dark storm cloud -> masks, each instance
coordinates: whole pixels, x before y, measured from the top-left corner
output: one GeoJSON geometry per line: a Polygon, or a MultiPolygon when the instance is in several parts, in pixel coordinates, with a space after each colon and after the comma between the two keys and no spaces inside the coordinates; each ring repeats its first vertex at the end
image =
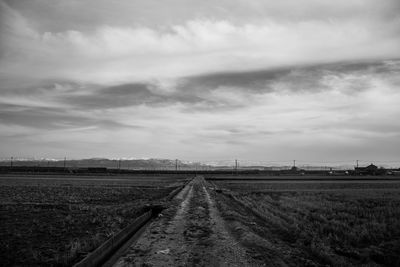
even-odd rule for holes
{"type": "Polygon", "coordinates": [[[69,114],[67,110],[57,108],[35,107],[30,107],[14,105],[0,104],[0,124],[11,125],[17,125],[21,126],[47,130],[76,128],[81,127],[97,127],[110,130],[124,128],[140,128],[139,126],[123,124],[110,119],[94,118],[83,115],[79,115],[69,114]]]}
{"type": "MultiPolygon", "coordinates": [[[[58,101],[60,102],[82,110],[121,108],[141,105],[152,106],[165,106],[178,104],[182,104],[184,109],[188,111],[206,111],[210,109],[216,109],[220,110],[244,107],[248,104],[243,104],[231,103],[229,99],[218,99],[214,97],[213,92],[223,87],[228,87],[232,91],[238,91],[250,95],[260,93],[262,94],[274,91],[271,84],[290,75],[292,69],[285,69],[271,71],[237,72],[213,74],[191,77],[187,77],[180,80],[174,91],[166,92],[160,85],[153,83],[147,83],[125,84],[97,89],[91,90],[86,90],[84,94],[63,94],[58,97],[58,101]]],[[[311,88],[315,88],[315,80],[310,81],[309,75],[304,75],[302,84],[313,83],[311,88]]],[[[48,90],[53,90],[53,86],[47,86],[48,90]]],[[[76,90],[70,89],[71,93],[76,90]]]]}
{"type": "Polygon", "coordinates": [[[219,131],[221,133],[218,135],[214,135],[222,139],[228,137],[226,136],[233,137],[240,137],[261,136],[270,136],[282,134],[298,134],[302,132],[298,130],[260,130],[254,127],[248,126],[240,126],[242,127],[230,128],[226,129],[226,127],[216,127],[212,128],[212,130],[219,131]]]}
{"type": "Polygon", "coordinates": [[[207,101],[200,97],[189,93],[185,94],[175,94],[177,93],[167,94],[160,92],[153,91],[149,88],[156,86],[151,84],[124,84],[121,85],[103,88],[98,90],[95,90],[83,95],[61,96],[60,101],[80,109],[100,109],[128,107],[132,106],[143,105],[153,106],[158,105],[164,105],[181,103],[186,104],[193,104],[207,101]]]}
{"type": "MultiPolygon", "coordinates": [[[[43,101],[51,106],[61,105],[71,109],[75,109],[83,111],[133,107],[143,105],[151,107],[159,107],[179,104],[183,110],[188,112],[222,110],[228,110],[249,107],[252,103],[252,97],[269,94],[314,93],[333,90],[339,90],[345,94],[353,95],[369,89],[374,78],[391,78],[387,81],[394,84],[399,83],[399,79],[392,78],[400,73],[399,61],[393,60],[392,61],[345,63],[318,65],[303,67],[291,67],[274,70],[264,70],[240,72],[213,73],[205,75],[180,78],[172,90],[165,90],[161,84],[155,82],[141,83],[132,83],[106,87],[98,85],[82,85],[78,83],[63,81],[57,83],[53,81],[45,82],[32,87],[12,88],[2,88],[2,96],[6,98],[5,103],[14,99],[22,106],[17,100],[43,101]],[[227,93],[233,96],[227,97],[227,93]]],[[[33,111],[44,115],[48,112],[56,114],[55,110],[45,109],[35,110],[33,111]]]]}
{"type": "Polygon", "coordinates": [[[242,72],[232,72],[218,73],[206,74],[198,76],[192,77],[184,78],[180,87],[181,91],[190,90],[202,92],[215,89],[222,86],[228,87],[239,88],[242,90],[257,91],[265,91],[269,90],[268,85],[271,82],[281,77],[289,74],[291,70],[286,68],[287,69],[271,70],[248,71],[242,72]]]}
{"type": "MultiPolygon", "coordinates": [[[[15,78],[10,81],[4,81],[0,86],[0,91],[3,96],[22,96],[20,97],[41,96],[57,95],[68,94],[72,94],[78,92],[82,89],[80,84],[75,82],[60,80],[47,80],[35,82],[31,82],[24,84],[24,82],[19,81],[19,86],[15,88],[15,78]]],[[[86,87],[91,87],[91,85],[87,85],[86,87]]]]}
{"type": "MultiPolygon", "coordinates": [[[[239,93],[243,96],[252,96],[260,94],[292,92],[301,93],[317,92],[336,89],[334,84],[326,84],[326,77],[332,78],[335,82],[339,81],[346,82],[347,89],[343,93],[353,94],[369,88],[369,79],[364,76],[388,72],[389,67],[383,62],[360,62],[348,64],[346,63],[338,64],[318,65],[314,66],[282,68],[277,70],[265,70],[238,72],[214,73],[205,75],[180,78],[173,91],[166,91],[157,83],[145,83],[125,84],[114,86],[90,90],[86,90],[83,94],[63,94],[56,98],[60,102],[82,110],[122,108],[141,105],[152,106],[164,106],[182,104],[182,108],[187,111],[199,111],[222,110],[242,108],[252,104],[246,101],[239,103],[235,102],[228,98],[216,98],[215,94],[218,90],[225,89],[233,93],[239,93]],[[347,81],[349,75],[363,76],[360,78],[352,77],[353,80],[347,81]]],[[[47,86],[48,90],[54,91],[53,86],[47,86]]],[[[72,92],[78,92],[78,89],[68,89],[72,92]]]]}
{"type": "Polygon", "coordinates": [[[283,90],[296,93],[307,92],[317,92],[335,89],[334,86],[326,83],[326,78],[335,78],[338,80],[346,81],[351,76],[356,76],[351,79],[359,78],[356,83],[349,81],[349,90],[345,92],[351,94],[369,88],[369,81],[372,76],[381,74],[385,75],[396,74],[400,73],[399,66],[399,60],[392,60],[393,65],[389,65],[386,61],[356,62],[346,63],[322,64],[307,66],[287,67],[274,70],[265,70],[241,72],[212,73],[193,77],[183,78],[179,88],[180,92],[192,91],[195,93],[203,93],[226,87],[233,91],[245,92],[249,94],[262,94],[276,92],[283,90]],[[276,85],[283,83],[282,88],[276,85]]]}

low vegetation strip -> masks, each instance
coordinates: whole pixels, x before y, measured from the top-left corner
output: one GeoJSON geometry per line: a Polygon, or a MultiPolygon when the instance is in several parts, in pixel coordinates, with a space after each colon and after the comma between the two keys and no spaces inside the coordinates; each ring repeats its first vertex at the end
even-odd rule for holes
{"type": "Polygon", "coordinates": [[[389,184],[386,190],[357,190],[344,188],[333,191],[319,191],[314,190],[293,192],[279,191],[252,192],[244,187],[234,189],[233,196],[222,194],[217,195],[218,205],[233,234],[252,252],[253,257],[262,258],[266,262],[272,262],[276,265],[303,266],[321,266],[325,265],[336,266],[400,266],[400,200],[400,190],[393,190],[389,184]]]}
{"type": "Polygon", "coordinates": [[[209,181],[224,181],[241,182],[274,181],[400,181],[400,177],[398,176],[341,176],[317,175],[315,176],[269,176],[247,177],[236,176],[220,177],[210,177],[205,180],[209,181]]]}

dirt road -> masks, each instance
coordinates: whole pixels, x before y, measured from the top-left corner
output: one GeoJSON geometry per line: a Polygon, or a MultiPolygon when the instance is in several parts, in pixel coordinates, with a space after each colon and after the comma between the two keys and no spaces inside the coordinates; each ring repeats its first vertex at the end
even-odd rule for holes
{"type": "Polygon", "coordinates": [[[138,242],[130,247],[125,256],[121,257],[114,266],[226,266],[261,266],[247,256],[245,249],[232,237],[226,229],[213,200],[210,194],[207,182],[201,177],[196,177],[178,194],[175,200],[175,205],[163,212],[161,216],[150,225],[138,242]]]}

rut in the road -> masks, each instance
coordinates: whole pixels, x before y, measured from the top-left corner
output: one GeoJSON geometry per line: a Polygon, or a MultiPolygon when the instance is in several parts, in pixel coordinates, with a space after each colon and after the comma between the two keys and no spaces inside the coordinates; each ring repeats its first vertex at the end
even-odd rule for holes
{"type": "MultiPolygon", "coordinates": [[[[158,219],[152,223],[143,236],[136,244],[131,247],[126,256],[120,259],[115,266],[251,266],[244,250],[225,229],[223,222],[210,195],[207,190],[207,185],[203,178],[197,177],[185,188],[184,192],[177,197],[184,199],[173,212],[174,216],[166,216],[158,219]]],[[[171,209],[164,214],[172,213],[171,209]]]]}

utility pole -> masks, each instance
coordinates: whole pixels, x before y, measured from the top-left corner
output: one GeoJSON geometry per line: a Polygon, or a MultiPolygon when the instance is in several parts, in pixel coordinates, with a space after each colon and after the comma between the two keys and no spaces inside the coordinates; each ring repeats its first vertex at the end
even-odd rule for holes
{"type": "Polygon", "coordinates": [[[239,160],[235,159],[235,170],[237,176],[238,168],[238,161],[239,160]]]}
{"type": "Polygon", "coordinates": [[[359,165],[359,160],[356,160],[356,166],[358,169],[359,165]]]}
{"type": "Polygon", "coordinates": [[[178,171],[178,159],[176,159],[175,162],[175,171],[178,171]]]}
{"type": "Polygon", "coordinates": [[[293,166],[296,167],[296,160],[293,160],[293,166]]]}

